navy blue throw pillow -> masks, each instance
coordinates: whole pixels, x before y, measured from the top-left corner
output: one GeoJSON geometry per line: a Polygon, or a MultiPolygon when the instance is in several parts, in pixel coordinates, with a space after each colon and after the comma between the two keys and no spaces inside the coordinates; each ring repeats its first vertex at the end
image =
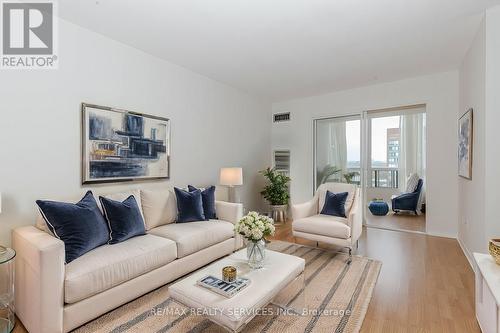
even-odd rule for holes
{"type": "Polygon", "coordinates": [[[198,221],[202,221],[206,219],[204,213],[203,208],[203,204],[201,192],[199,189],[191,192],[188,192],[178,188],[174,187],[175,192],[177,200],[178,215],[177,219],[177,223],[191,222],[198,221]]]}
{"type": "Polygon", "coordinates": [[[36,201],[42,216],[51,232],[58,238],[64,242],[65,248],[65,262],[69,263],[86,253],[97,247],[107,243],[109,239],[109,230],[106,222],[99,209],[96,201],[91,191],[88,191],[82,199],[77,204],[40,200],[36,201]]]}
{"type": "Polygon", "coordinates": [[[334,193],[327,190],[325,198],[325,202],[320,214],[335,216],[342,217],[346,217],[345,207],[345,203],[348,196],[348,192],[334,193]]]}
{"type": "Polygon", "coordinates": [[[113,200],[103,197],[99,197],[104,213],[104,215],[109,225],[110,233],[109,244],[115,244],[136,236],[145,235],[145,226],[144,221],[136,200],[134,196],[132,194],[122,202],[113,200]]]}
{"type": "MultiPolygon", "coordinates": [[[[215,186],[211,186],[201,191],[203,208],[204,214],[206,220],[212,219],[216,219],[215,194],[216,187],[215,186]]],[[[189,185],[188,186],[189,193],[197,190],[197,188],[193,186],[189,185]]]]}

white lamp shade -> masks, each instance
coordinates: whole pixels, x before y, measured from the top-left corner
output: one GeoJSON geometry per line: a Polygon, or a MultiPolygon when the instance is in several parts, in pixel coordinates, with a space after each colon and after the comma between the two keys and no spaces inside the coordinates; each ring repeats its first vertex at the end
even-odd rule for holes
{"type": "Polygon", "coordinates": [[[231,186],[242,185],[243,181],[242,168],[237,167],[233,167],[231,168],[221,168],[220,173],[220,185],[231,186]]]}

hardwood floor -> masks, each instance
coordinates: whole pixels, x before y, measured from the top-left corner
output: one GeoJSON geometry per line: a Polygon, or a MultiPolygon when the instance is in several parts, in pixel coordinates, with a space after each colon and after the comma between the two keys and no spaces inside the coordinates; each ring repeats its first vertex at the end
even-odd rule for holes
{"type": "Polygon", "coordinates": [[[385,216],[377,216],[373,215],[368,211],[366,214],[366,225],[375,227],[384,228],[395,230],[402,230],[424,232],[426,231],[425,226],[425,215],[421,214],[417,216],[413,215],[413,213],[405,213],[403,212],[396,214],[392,212],[385,216]]]}
{"type": "MultiPolygon", "coordinates": [[[[364,228],[357,253],[383,262],[381,271],[361,332],[401,333],[405,332],[432,333],[436,332],[465,333],[481,332],[474,315],[474,274],[457,241],[452,239],[402,232],[370,228],[364,228]]],[[[274,238],[291,242],[294,241],[291,231],[291,222],[279,227],[274,238]]],[[[297,239],[297,243],[315,246],[314,242],[297,239]]]]}
{"type": "MultiPolygon", "coordinates": [[[[383,262],[381,271],[361,332],[400,333],[412,332],[419,333],[447,332],[452,333],[471,333],[480,332],[474,313],[474,275],[456,240],[417,234],[370,228],[364,228],[357,253],[383,262]]],[[[278,227],[274,238],[290,242],[294,241],[291,231],[291,222],[278,227]]],[[[26,332],[19,321],[13,331],[17,333],[26,332]]],[[[314,246],[314,242],[297,239],[297,243],[314,246]]]]}

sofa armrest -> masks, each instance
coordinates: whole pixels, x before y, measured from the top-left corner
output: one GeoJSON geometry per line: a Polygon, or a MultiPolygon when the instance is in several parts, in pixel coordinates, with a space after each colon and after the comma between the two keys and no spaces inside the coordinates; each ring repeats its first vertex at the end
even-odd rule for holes
{"type": "Polygon", "coordinates": [[[361,193],[358,188],[356,191],[355,199],[352,206],[347,219],[348,224],[351,229],[351,241],[353,245],[358,239],[361,235],[362,231],[362,204],[360,203],[361,199],[361,193]]]}
{"type": "MultiPolygon", "coordinates": [[[[232,224],[236,224],[243,216],[243,205],[240,203],[233,203],[222,201],[216,201],[216,213],[218,218],[225,221],[231,222],[232,224]]],[[[235,232],[235,244],[234,249],[237,250],[243,247],[243,237],[235,232]]]]}
{"type": "Polygon", "coordinates": [[[12,241],[13,247],[16,251],[15,267],[16,271],[15,278],[15,295],[16,313],[28,331],[32,333],[54,333],[63,331],[63,324],[65,257],[64,243],[55,237],[32,226],[16,228],[12,233],[12,241]]]}
{"type": "Polygon", "coordinates": [[[318,214],[318,210],[319,200],[316,196],[312,199],[304,203],[298,204],[293,204],[291,207],[292,214],[292,218],[293,220],[297,220],[303,218],[304,218],[318,214]]]}
{"type": "Polygon", "coordinates": [[[233,203],[222,201],[216,201],[216,214],[219,219],[224,220],[230,222],[234,224],[238,222],[242,218],[243,214],[243,205],[240,203],[233,203]]]}

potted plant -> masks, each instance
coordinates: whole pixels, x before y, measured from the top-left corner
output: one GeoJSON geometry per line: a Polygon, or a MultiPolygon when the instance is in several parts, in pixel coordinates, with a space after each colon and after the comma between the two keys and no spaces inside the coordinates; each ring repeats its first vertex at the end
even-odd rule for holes
{"type": "Polygon", "coordinates": [[[290,177],[278,172],[273,168],[268,168],[260,172],[268,181],[268,183],[260,193],[269,203],[271,208],[271,216],[275,222],[285,222],[286,218],[286,213],[289,200],[290,197],[288,184],[291,180],[290,177]]]}

